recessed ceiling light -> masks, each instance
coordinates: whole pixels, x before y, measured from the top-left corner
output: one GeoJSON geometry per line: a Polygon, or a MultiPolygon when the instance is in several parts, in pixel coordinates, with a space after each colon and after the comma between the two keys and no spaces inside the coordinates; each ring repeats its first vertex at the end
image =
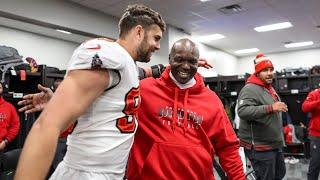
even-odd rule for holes
{"type": "Polygon", "coordinates": [[[311,41],[307,41],[305,42],[301,42],[293,43],[285,44],[284,46],[287,48],[301,47],[305,46],[309,46],[315,44],[311,41]]]}
{"type": "Polygon", "coordinates": [[[63,30],[57,29],[56,30],[56,31],[67,34],[73,34],[71,32],[63,30]]]}
{"type": "Polygon", "coordinates": [[[282,22],[284,23],[280,23],[268,25],[256,27],[253,29],[258,32],[263,32],[276,30],[280,29],[289,28],[293,26],[290,22],[282,22]]]}
{"type": "Polygon", "coordinates": [[[220,34],[213,34],[211,35],[203,36],[199,36],[195,37],[196,40],[202,42],[207,42],[220,39],[225,38],[226,37],[220,34]]]}
{"type": "Polygon", "coordinates": [[[245,54],[250,53],[257,52],[260,50],[257,48],[251,48],[249,49],[244,49],[235,51],[236,54],[245,54]]]}
{"type": "Polygon", "coordinates": [[[207,2],[212,0],[199,0],[202,2],[207,2]]]}

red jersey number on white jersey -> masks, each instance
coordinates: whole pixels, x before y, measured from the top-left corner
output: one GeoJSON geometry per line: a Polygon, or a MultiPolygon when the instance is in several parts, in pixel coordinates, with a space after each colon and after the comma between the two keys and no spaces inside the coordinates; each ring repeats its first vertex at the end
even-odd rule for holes
{"type": "Polygon", "coordinates": [[[140,103],[140,92],[139,87],[137,88],[133,88],[126,94],[125,99],[125,106],[123,112],[126,116],[122,117],[117,119],[117,123],[116,124],[117,128],[122,132],[120,133],[132,133],[135,131],[136,125],[137,110],[138,110],[140,103]]]}

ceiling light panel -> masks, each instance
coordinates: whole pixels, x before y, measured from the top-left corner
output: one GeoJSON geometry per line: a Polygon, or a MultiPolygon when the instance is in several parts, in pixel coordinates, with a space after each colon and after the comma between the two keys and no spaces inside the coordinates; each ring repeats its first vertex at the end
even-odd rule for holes
{"type": "Polygon", "coordinates": [[[307,41],[305,42],[300,42],[294,43],[290,43],[283,45],[287,48],[293,48],[298,47],[309,46],[314,44],[313,41],[307,41]]]}
{"type": "Polygon", "coordinates": [[[283,23],[279,23],[262,26],[256,27],[253,29],[258,32],[264,32],[276,30],[282,29],[289,28],[293,26],[290,22],[281,22],[283,23]]]}
{"type": "Polygon", "coordinates": [[[56,30],[56,31],[66,34],[73,34],[71,32],[63,30],[57,29],[56,30]]]}
{"type": "Polygon", "coordinates": [[[248,49],[244,49],[235,51],[236,54],[245,54],[257,52],[260,50],[257,48],[250,48],[248,49]]]}
{"type": "Polygon", "coordinates": [[[204,36],[199,36],[195,37],[196,40],[200,42],[207,42],[216,40],[220,39],[225,38],[225,36],[221,34],[214,34],[210,35],[204,36]]]}

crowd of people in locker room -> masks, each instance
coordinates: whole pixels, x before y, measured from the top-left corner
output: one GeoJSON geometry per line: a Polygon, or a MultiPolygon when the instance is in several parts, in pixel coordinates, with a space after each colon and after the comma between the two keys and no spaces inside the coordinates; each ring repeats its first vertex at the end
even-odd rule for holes
{"type": "MultiPolygon", "coordinates": [[[[282,113],[288,111],[288,107],[280,98],[272,86],[274,70],[274,65],[268,57],[259,53],[254,60],[254,71],[240,92],[237,100],[236,113],[240,122],[236,134],[219,98],[215,93],[205,86],[202,76],[197,71],[199,66],[211,68],[206,60],[200,59],[198,46],[191,40],[186,38],[176,41],[171,48],[167,66],[159,65],[143,68],[137,68],[135,62],[149,62],[154,51],[160,50],[160,41],[166,26],[161,14],[143,5],[130,5],[124,12],[119,22],[119,38],[113,42],[103,38],[91,39],[81,44],[74,52],[70,60],[64,80],[55,82],[55,92],[48,88],[39,85],[39,93],[27,95],[18,103],[21,107],[20,112],[31,113],[42,111],[28,135],[21,153],[15,174],[15,179],[85,179],[195,179],[214,179],[213,167],[214,156],[218,156],[220,165],[229,179],[239,180],[246,178],[246,171],[238,149],[243,147],[245,156],[250,161],[256,178],[263,180],[283,179],[286,173],[283,152],[285,144],[283,134],[282,113]]],[[[311,156],[308,174],[308,180],[318,179],[320,166],[320,89],[315,89],[309,93],[302,105],[303,112],[310,112],[312,116],[308,129],[311,156]]],[[[0,83],[0,167],[5,166],[1,158],[8,152],[7,147],[19,133],[20,123],[16,108],[2,97],[3,87],[0,83]]]]}

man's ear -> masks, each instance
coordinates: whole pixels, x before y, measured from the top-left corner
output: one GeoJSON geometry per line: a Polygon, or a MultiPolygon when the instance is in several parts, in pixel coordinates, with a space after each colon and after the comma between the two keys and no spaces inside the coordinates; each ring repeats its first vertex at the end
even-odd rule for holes
{"type": "Polygon", "coordinates": [[[136,38],[140,41],[142,41],[144,38],[145,33],[145,29],[140,25],[136,25],[138,26],[135,26],[134,30],[134,34],[136,38]]]}

